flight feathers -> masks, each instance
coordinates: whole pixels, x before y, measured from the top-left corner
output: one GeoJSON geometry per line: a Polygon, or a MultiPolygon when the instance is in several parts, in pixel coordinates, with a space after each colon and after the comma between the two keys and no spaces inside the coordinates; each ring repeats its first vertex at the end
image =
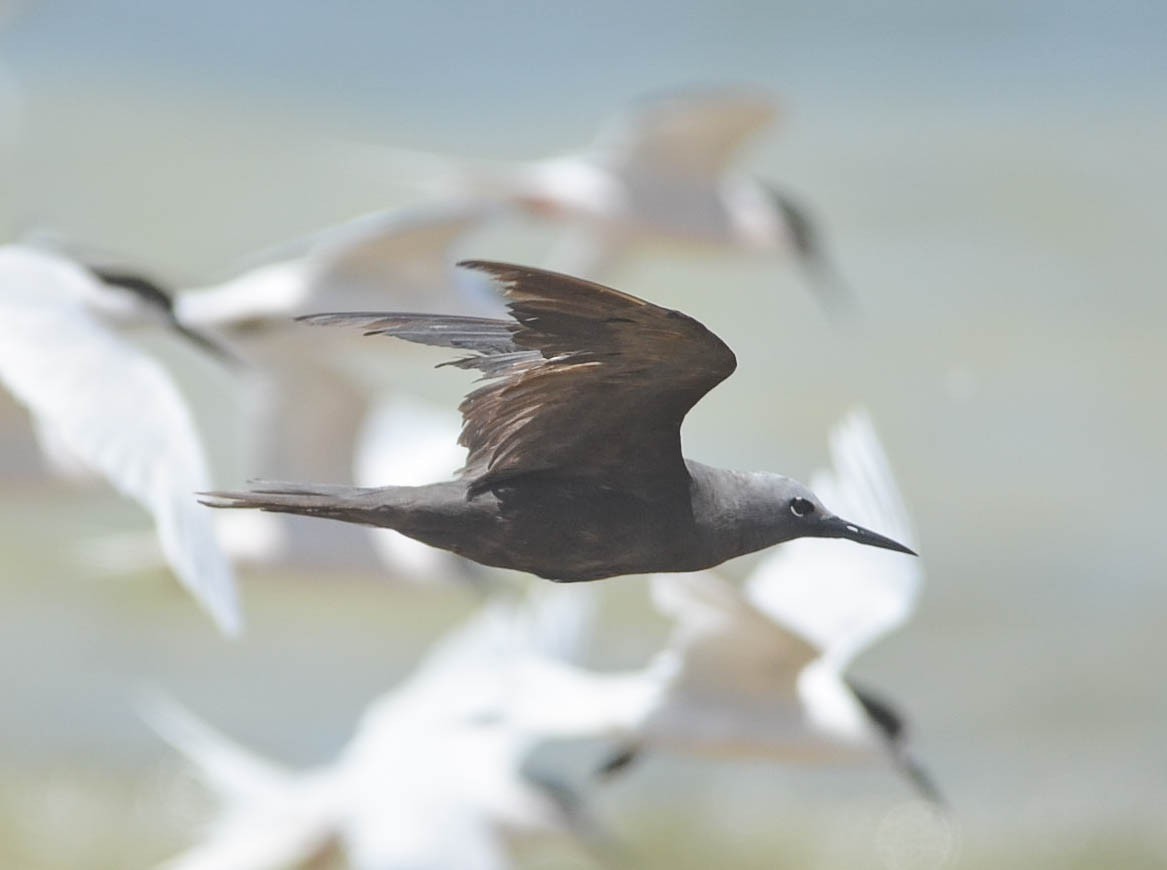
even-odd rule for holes
{"type": "Polygon", "coordinates": [[[688,477],[680,453],[679,427],[685,414],[706,393],[733,371],[737,363],[731,350],[697,320],[605,286],[558,273],[505,263],[466,260],[460,266],[490,274],[507,300],[511,320],[400,313],[321,314],[305,318],[308,323],[349,325],[417,343],[468,350],[473,354],[447,364],[480,370],[488,382],[470,393],[460,407],[465,422],[459,442],[469,450],[462,476],[474,480],[476,489],[528,473],[554,471],[620,482],[624,489],[650,492],[686,483],[688,477]]]}

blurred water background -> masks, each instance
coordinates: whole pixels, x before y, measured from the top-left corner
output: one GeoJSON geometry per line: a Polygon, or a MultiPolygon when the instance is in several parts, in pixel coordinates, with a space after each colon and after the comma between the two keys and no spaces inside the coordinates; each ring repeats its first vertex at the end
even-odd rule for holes
{"type": "MultiPolygon", "coordinates": [[[[0,216],[11,235],[35,222],[139,259],[179,285],[221,277],[247,252],[363,211],[423,200],[373,149],[377,143],[501,159],[534,157],[583,144],[605,117],[641,93],[701,82],[758,84],[780,93],[787,109],[780,128],[753,151],[751,165],[814,203],[864,316],[840,332],[828,323],[789,266],[778,261],[667,252],[637,259],[611,282],[699,317],[738,351],[739,371],[695,410],[685,428],[687,454],[715,464],[807,474],[825,460],[824,431],[853,402],[870,405],[919,526],[928,580],[916,620],[858,662],[856,673],[901,701],[914,720],[921,752],[952,801],[959,832],[952,866],[995,868],[1167,866],[1167,700],[1161,668],[1167,652],[1167,536],[1163,532],[1167,275],[1167,5],[1135,2],[666,2],[555,5],[338,2],[26,2],[5,23],[0,58],[19,89],[0,162],[0,216]]],[[[142,686],[163,686],[239,739],[292,763],[327,760],[345,740],[361,707],[405,673],[429,641],[475,604],[464,595],[404,589],[380,577],[248,574],[243,581],[250,630],[242,641],[225,643],[171,580],[159,574],[94,579],[75,559],[78,542],[144,525],[143,515],[102,488],[83,493],[39,475],[22,410],[0,395],[0,866],[26,868],[150,866],[190,842],[201,807],[166,748],[138,720],[132,701],[142,686]]],[[[887,767],[808,769],[657,757],[593,797],[639,867],[928,867],[938,860],[903,785],[887,767]]],[[[664,635],[637,578],[610,581],[597,665],[639,665],[664,635]]],[[[232,459],[240,406],[226,374],[175,350],[228,485],[248,476],[232,459]]],[[[477,239],[468,254],[522,258],[540,250],[529,232],[498,231],[477,239]]],[[[467,381],[447,371],[435,393],[452,402],[467,381]]]]}

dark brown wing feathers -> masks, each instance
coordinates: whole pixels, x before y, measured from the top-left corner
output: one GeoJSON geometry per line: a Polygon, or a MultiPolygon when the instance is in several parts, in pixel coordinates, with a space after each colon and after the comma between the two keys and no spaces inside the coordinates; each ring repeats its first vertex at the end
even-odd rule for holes
{"type": "Polygon", "coordinates": [[[650,494],[666,483],[688,482],[680,450],[679,428],[686,413],[706,393],[735,369],[733,351],[695,319],[601,285],[549,271],[492,262],[468,261],[458,265],[492,274],[507,298],[513,321],[396,314],[321,315],[306,319],[316,323],[344,322],[362,326],[370,333],[391,335],[420,343],[468,349],[475,353],[451,364],[481,370],[486,383],[473,390],[459,406],[465,420],[460,442],[470,450],[463,474],[474,479],[478,490],[505,479],[538,471],[610,480],[623,488],[650,494]]]}

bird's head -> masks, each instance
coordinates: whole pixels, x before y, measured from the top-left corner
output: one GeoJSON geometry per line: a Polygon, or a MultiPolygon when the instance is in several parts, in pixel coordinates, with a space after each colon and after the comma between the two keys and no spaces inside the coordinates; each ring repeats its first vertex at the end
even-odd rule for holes
{"type": "Polygon", "coordinates": [[[787,533],[785,540],[804,537],[843,538],[862,544],[914,555],[914,551],[897,541],[851,522],[832,513],[807,486],[793,479],[777,475],[771,475],[769,499],[772,510],[775,504],[780,515],[780,524],[787,533]]]}

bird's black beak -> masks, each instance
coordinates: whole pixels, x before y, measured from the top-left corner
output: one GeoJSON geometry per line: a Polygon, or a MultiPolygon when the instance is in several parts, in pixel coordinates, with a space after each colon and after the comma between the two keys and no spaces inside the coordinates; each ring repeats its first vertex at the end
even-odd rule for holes
{"type": "Polygon", "coordinates": [[[222,363],[234,369],[243,369],[247,367],[246,362],[225,344],[206,334],[187,326],[171,316],[169,320],[171,329],[180,336],[202,352],[207,354],[222,363]]]}
{"type": "Polygon", "coordinates": [[[916,556],[915,551],[900,543],[890,538],[849,522],[837,516],[831,516],[821,521],[818,535],[822,537],[844,538],[862,544],[904,553],[916,556]]]}
{"type": "Polygon", "coordinates": [[[816,221],[804,206],[784,191],[769,187],[774,204],[783,217],[792,242],[794,254],[812,290],[832,315],[842,316],[856,308],[853,295],[834,267],[828,254],[816,221]]]}

